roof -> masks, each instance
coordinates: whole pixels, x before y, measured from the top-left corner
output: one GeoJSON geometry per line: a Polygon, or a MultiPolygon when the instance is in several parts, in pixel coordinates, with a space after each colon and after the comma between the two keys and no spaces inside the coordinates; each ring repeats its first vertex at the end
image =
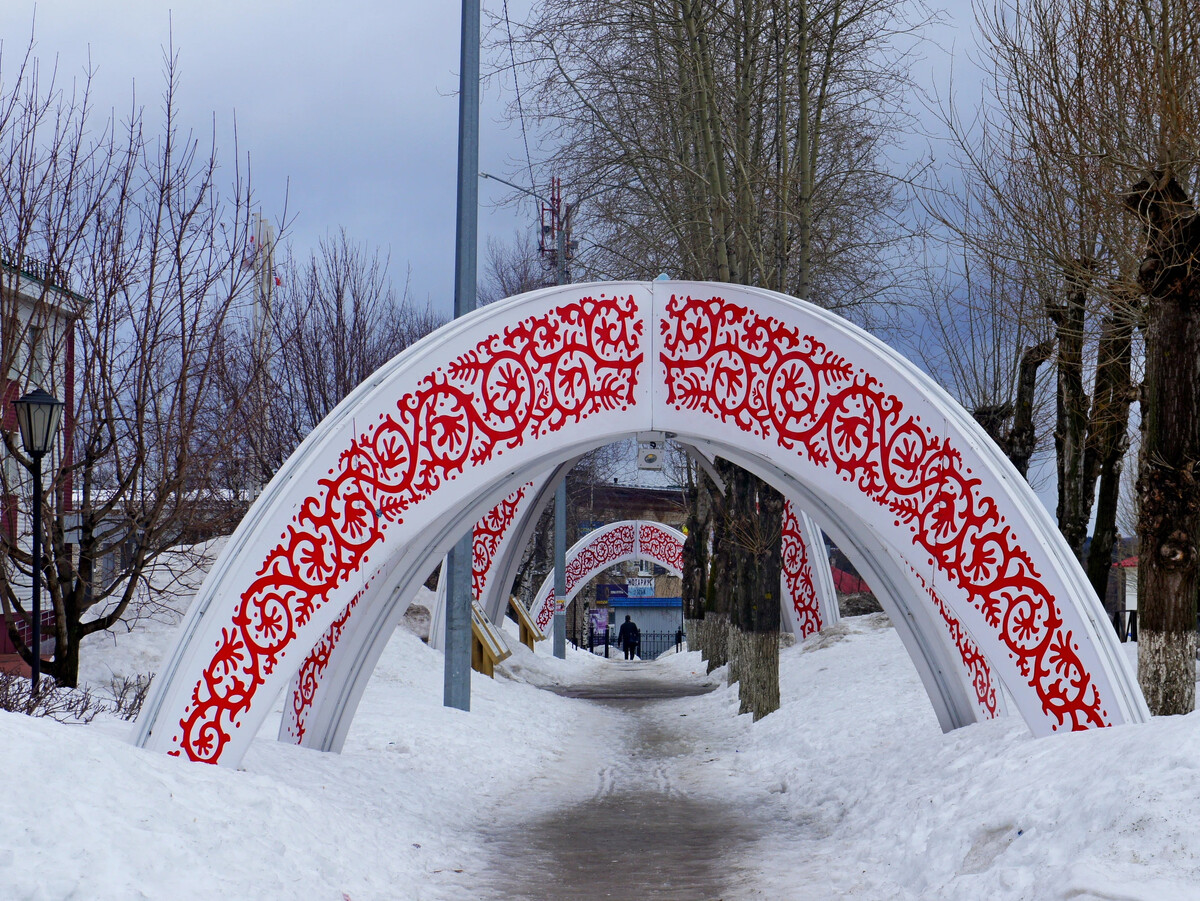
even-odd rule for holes
{"type": "Polygon", "coordinates": [[[16,289],[18,294],[29,297],[44,293],[40,291],[32,291],[26,283],[31,282],[42,287],[47,292],[55,296],[61,302],[55,303],[47,298],[42,298],[53,305],[69,311],[60,299],[68,299],[86,304],[89,300],[71,289],[69,273],[63,269],[24,254],[20,254],[0,244],[0,269],[18,275],[16,289]]]}

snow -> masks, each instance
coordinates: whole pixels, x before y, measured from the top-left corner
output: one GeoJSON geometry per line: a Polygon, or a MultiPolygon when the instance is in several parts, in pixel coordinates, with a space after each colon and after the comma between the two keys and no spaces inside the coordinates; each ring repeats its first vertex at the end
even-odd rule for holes
{"type": "MultiPolygon", "coordinates": [[[[513,656],[498,666],[496,680],[473,675],[470,713],[442,708],[442,656],[402,627],[392,638],[364,697],[342,755],[324,754],[283,745],[265,728],[239,770],[188,763],[130,746],[131,724],[107,718],[79,727],[0,712],[0,751],[11,787],[0,813],[0,896],[6,899],[252,898],[275,899],[455,899],[485,897],[495,850],[490,829],[587,803],[600,772],[619,772],[626,748],[615,710],[543,688],[600,684],[634,672],[647,679],[704,682],[705,666],[694,651],[668,655],[654,663],[628,663],[570,650],[565,661],[550,657],[549,641],[530,652],[510,637],[513,656]]],[[[1121,728],[1035,740],[1012,718],[941,734],[912,664],[884,616],[849,618],[825,634],[781,651],[781,710],[756,723],[737,713],[736,686],[658,703],[653,713],[696,740],[657,766],[675,790],[718,799],[763,824],[761,834],[739,851],[738,878],[724,898],[1194,899],[1200,879],[1200,718],[1195,714],[1121,728]]],[[[95,637],[85,647],[85,675],[94,682],[153,670],[170,642],[175,611],[150,620],[143,616],[129,633],[95,637]]]]}

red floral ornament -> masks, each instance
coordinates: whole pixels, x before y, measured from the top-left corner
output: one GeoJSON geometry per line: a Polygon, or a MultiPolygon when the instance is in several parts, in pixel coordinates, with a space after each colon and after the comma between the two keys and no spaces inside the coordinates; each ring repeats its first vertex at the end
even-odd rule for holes
{"type": "Polygon", "coordinates": [[[600,412],[632,406],[640,363],[643,325],[634,299],[600,295],[565,304],[481,341],[446,367],[427,375],[412,392],[397,398],[396,411],[354,439],[287,527],[282,541],[266,555],[256,578],[243,593],[231,622],[193,691],[171,753],[215,764],[258,690],[291,647],[297,633],[336,590],[361,568],[368,551],[380,542],[386,529],[449,479],[524,443],[600,412]]]}
{"type": "Polygon", "coordinates": [[[822,621],[819,600],[809,559],[808,549],[801,533],[799,519],[790,501],[785,501],[782,525],[781,558],[781,569],[784,583],[796,614],[795,631],[797,640],[802,640],[822,629],[822,621]]]}
{"type": "Polygon", "coordinates": [[[683,544],[676,535],[658,524],[649,522],[640,522],[638,540],[640,556],[676,571],[681,571],[683,564],[683,544]]]}
{"type": "Polygon", "coordinates": [[[913,543],[981,613],[1040,700],[1045,714],[1074,731],[1111,723],[1092,678],[1077,655],[1071,634],[1064,631],[1059,607],[1016,536],[950,443],[919,422],[875,377],[796,328],[720,298],[672,297],[660,325],[668,404],[678,409],[704,413],[754,436],[764,437],[855,487],[909,530],[913,543]]]}
{"type": "Polygon", "coordinates": [[[528,482],[505,498],[476,523],[473,532],[472,557],[472,596],[476,599],[482,598],[495,555],[512,525],[520,509],[521,503],[528,491],[534,486],[534,482],[528,482]]]}

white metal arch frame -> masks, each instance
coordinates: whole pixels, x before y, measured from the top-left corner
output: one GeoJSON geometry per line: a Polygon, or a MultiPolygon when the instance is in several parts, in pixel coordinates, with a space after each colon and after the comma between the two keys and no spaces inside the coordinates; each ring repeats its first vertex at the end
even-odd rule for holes
{"type": "MultiPolygon", "coordinates": [[[[810,518],[789,501],[786,505],[783,539],[783,572],[781,576],[781,616],[787,630],[802,638],[838,621],[837,601],[819,530],[810,518]]],[[[564,607],[593,579],[607,568],[627,560],[644,559],[661,565],[674,575],[682,576],[682,553],[686,537],[683,532],[656,522],[631,520],[609,524],[582,537],[566,553],[566,596],[562,601],[564,607]]],[[[544,629],[555,611],[554,573],[551,569],[534,597],[530,610],[532,618],[544,629]]]]}
{"type": "Polygon", "coordinates": [[[706,283],[632,282],[569,286],[522,295],[457,320],[388,363],[335,409],[288,461],[238,528],[197,596],[138,722],[138,743],[198,760],[235,764],[301,661],[377,567],[451,546],[456,525],[473,522],[529,477],[593,446],[647,431],[671,432],[778,480],[825,524],[835,523],[859,548],[884,550],[881,572],[865,574],[887,602],[944,726],[976,719],[969,690],[956,676],[952,645],[938,632],[933,604],[911,590],[921,583],[944,603],[981,648],[1035,734],[1145,720],[1147,709],[1087,581],[1036,498],[964,411],[904,359],[853,326],[808,304],[764,290],[706,283]],[[888,548],[913,563],[911,575],[886,560],[888,548]]]}
{"type": "Polygon", "coordinates": [[[781,570],[781,602],[783,627],[800,640],[840,621],[840,613],[829,560],[820,529],[810,516],[790,500],[786,500],[782,525],[781,570]]]}
{"type": "Polygon", "coordinates": [[[560,600],[554,597],[554,570],[547,574],[530,607],[530,615],[543,631],[547,628],[558,604],[565,607],[593,578],[611,566],[634,559],[648,560],[662,566],[674,575],[682,575],[682,552],[686,535],[674,528],[654,521],[626,520],[608,524],[585,535],[567,550],[565,557],[565,577],[566,597],[560,600]]]}
{"type": "MultiPolygon", "coordinates": [[[[339,750],[371,673],[385,642],[355,640],[354,635],[389,637],[425,579],[412,573],[429,571],[435,558],[431,552],[406,569],[374,574],[365,588],[350,601],[302,662],[289,687],[278,734],[280,740],[322,750],[339,750]],[[387,594],[388,602],[362,603],[369,594],[387,594]]],[[[575,462],[571,461],[554,472],[519,486],[494,507],[473,526],[472,594],[485,608],[498,607],[502,614],[512,576],[506,564],[518,542],[528,541],[529,519],[534,520],[562,474],[575,462]]],[[[444,648],[444,579],[439,579],[437,600],[431,613],[430,645],[444,648]]]]}

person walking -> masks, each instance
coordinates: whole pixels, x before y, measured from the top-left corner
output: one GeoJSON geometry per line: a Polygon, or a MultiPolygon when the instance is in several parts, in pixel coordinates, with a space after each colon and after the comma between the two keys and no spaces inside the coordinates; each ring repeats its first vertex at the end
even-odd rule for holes
{"type": "Polygon", "coordinates": [[[618,635],[618,643],[624,651],[625,660],[631,660],[635,658],[640,642],[640,633],[636,624],[632,622],[630,615],[625,615],[625,621],[621,626],[618,635]]]}
{"type": "Polygon", "coordinates": [[[684,638],[684,633],[682,629],[677,629],[675,636],[676,652],[681,652],[684,638]]]}

